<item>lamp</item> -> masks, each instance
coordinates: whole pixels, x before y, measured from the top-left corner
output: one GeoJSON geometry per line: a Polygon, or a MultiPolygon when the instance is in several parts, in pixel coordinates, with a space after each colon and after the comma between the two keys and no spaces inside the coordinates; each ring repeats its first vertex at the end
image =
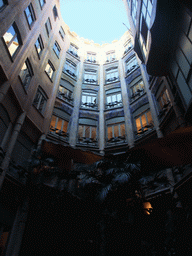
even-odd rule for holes
{"type": "Polygon", "coordinates": [[[143,202],[143,208],[144,212],[146,215],[150,215],[152,212],[153,207],[152,206],[150,202],[143,202]]]}

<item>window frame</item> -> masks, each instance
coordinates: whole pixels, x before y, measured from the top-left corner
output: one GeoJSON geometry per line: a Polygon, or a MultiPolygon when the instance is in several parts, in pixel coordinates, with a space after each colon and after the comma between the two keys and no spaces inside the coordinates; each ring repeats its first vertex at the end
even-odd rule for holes
{"type": "Polygon", "coordinates": [[[39,0],[39,3],[42,10],[43,8],[46,3],[46,1],[44,1],[46,0],[39,0]],[[42,2],[42,1],[43,1],[43,5],[42,2]]]}
{"type": "Polygon", "coordinates": [[[46,107],[48,99],[47,95],[46,94],[43,89],[39,86],[37,89],[33,102],[33,106],[38,110],[39,114],[40,112],[43,116],[46,108],[46,107]],[[40,105],[43,98],[44,98],[44,100],[42,110],[39,110],[40,105]],[[39,97],[38,101],[36,105],[35,101],[37,97],[39,93],[40,95],[40,99],[39,97]]]}
{"type": "MultiPolygon", "coordinates": [[[[29,74],[30,80],[26,83],[24,83],[22,78],[20,74],[21,74],[21,70],[20,69],[19,78],[22,85],[26,92],[29,86],[33,75],[34,75],[32,67],[30,62],[28,58],[27,58],[24,63],[22,67],[23,67],[25,63],[26,66],[29,74]]],[[[25,75],[25,79],[26,81],[26,77],[25,75]]]]}
{"type": "Polygon", "coordinates": [[[0,7],[0,12],[4,10],[4,8],[8,5],[8,1],[6,0],[2,0],[3,5],[1,6],[0,7]]]}
{"type": "Polygon", "coordinates": [[[65,33],[64,30],[62,26],[60,26],[59,33],[62,39],[63,41],[65,37],[65,33]]]}
{"type": "Polygon", "coordinates": [[[68,138],[69,134],[68,135],[69,124],[69,120],[64,119],[59,116],[53,114],[51,118],[51,124],[50,122],[49,132],[52,134],[64,137],[65,139],[68,138]],[[55,117],[56,118],[55,123],[55,127],[54,127],[51,125],[53,117],[55,117]],[[61,128],[60,130],[57,128],[59,120],[60,119],[61,121],[61,128]],[[65,133],[64,129],[63,131],[65,123],[67,123],[67,130],[65,133]]]}
{"type": "Polygon", "coordinates": [[[124,45],[124,50],[125,48],[124,52],[124,55],[130,51],[133,47],[131,40],[127,40],[124,45]]]}
{"type": "Polygon", "coordinates": [[[121,90],[119,87],[119,91],[113,92],[110,93],[110,89],[109,91],[106,91],[106,98],[105,103],[106,101],[105,107],[106,109],[110,109],[120,107],[124,106],[123,105],[122,98],[122,94],[121,90]],[[121,98],[119,102],[117,99],[118,94],[119,95],[121,96],[120,98],[121,98]],[[114,97],[115,95],[116,99],[115,102],[114,100],[113,102],[112,97],[114,97]],[[108,101],[109,97],[111,97],[111,101],[110,102],[108,101]]]}
{"type": "Polygon", "coordinates": [[[52,29],[52,27],[50,17],[48,17],[47,22],[46,20],[45,26],[47,34],[48,38],[52,29]],[[48,25],[49,23],[49,27],[48,25]],[[50,31],[49,29],[50,27],[50,31]]]}
{"type": "Polygon", "coordinates": [[[67,58],[64,66],[64,73],[68,75],[74,79],[76,79],[77,75],[76,74],[77,69],[76,71],[77,66],[74,62],[68,59],[67,58]],[[66,65],[67,67],[70,69],[66,69],[66,65]],[[74,73],[71,71],[72,69],[74,72],[74,73]]]}
{"type": "Polygon", "coordinates": [[[116,60],[116,55],[114,50],[107,52],[106,53],[106,63],[108,63],[112,62],[116,60]]]}
{"type": "Polygon", "coordinates": [[[148,132],[147,131],[149,132],[152,131],[154,127],[154,123],[152,117],[150,109],[148,109],[138,115],[134,118],[135,120],[135,126],[136,130],[135,133],[137,137],[140,137],[146,133],[144,132],[148,132]],[[138,129],[136,120],[139,119],[140,119],[140,123],[141,127],[142,128],[138,129]],[[145,127],[142,123],[142,116],[145,116],[146,123],[145,127]],[[149,122],[147,115],[147,113],[150,113],[151,118],[151,122],[149,122]],[[140,130],[140,134],[139,132],[140,130]]]}
{"type": "Polygon", "coordinates": [[[133,72],[135,70],[139,67],[139,65],[137,61],[137,59],[135,55],[132,56],[126,60],[126,76],[133,72]],[[132,63],[133,63],[133,65],[129,65],[132,63]],[[131,66],[130,67],[130,68],[127,67],[131,66]]]}
{"type": "Polygon", "coordinates": [[[138,82],[131,86],[130,87],[131,97],[130,95],[131,102],[135,101],[136,100],[145,93],[145,86],[143,81],[142,79],[138,81],[138,82]],[[135,88],[138,86],[139,86],[139,89],[135,88]],[[141,83],[143,83],[143,86],[141,86],[141,83]],[[135,92],[133,92],[134,90],[132,89],[135,89],[135,92]]]}
{"type": "Polygon", "coordinates": [[[119,81],[119,74],[118,67],[112,67],[105,70],[105,84],[113,83],[119,81]],[[114,77],[112,79],[112,77],[114,73],[114,77]],[[117,76],[117,77],[115,76],[116,74],[117,76]]]}
{"type": "Polygon", "coordinates": [[[90,69],[86,69],[84,70],[83,83],[88,84],[92,84],[96,85],[97,83],[97,70],[90,69]],[[95,78],[90,78],[93,77],[95,78]]]}
{"type": "Polygon", "coordinates": [[[72,53],[72,56],[74,56],[78,58],[79,58],[78,54],[78,50],[79,48],[75,45],[72,43],[71,42],[68,50],[68,51],[71,55],[72,53]]]}
{"type": "Polygon", "coordinates": [[[14,60],[18,52],[22,45],[22,42],[20,33],[17,26],[15,22],[12,23],[12,24],[3,36],[2,39],[3,37],[3,41],[5,45],[7,51],[12,61],[14,60]],[[11,27],[12,27],[15,33],[12,37],[10,41],[9,40],[8,45],[6,42],[4,37],[7,32],[8,32],[11,27]],[[13,54],[12,55],[9,49],[12,44],[14,44],[15,41],[13,40],[16,38],[18,42],[18,46],[16,50],[15,50],[13,54]]]}
{"type": "Polygon", "coordinates": [[[45,68],[45,72],[51,81],[53,82],[53,78],[56,70],[55,69],[51,61],[49,59],[45,68]],[[51,73],[49,71],[51,68],[52,72],[51,71],[52,75],[50,77],[49,73],[51,73]],[[48,64],[49,65],[49,69],[47,72],[46,68],[47,70],[48,64]]]}
{"type": "Polygon", "coordinates": [[[60,85],[59,84],[58,92],[57,96],[60,98],[61,98],[68,103],[73,104],[73,91],[70,90],[64,86],[60,85]],[[59,89],[62,88],[62,90],[59,89]],[[64,92],[67,91],[67,93],[64,92]]]}
{"type": "Polygon", "coordinates": [[[29,3],[29,5],[27,7],[24,11],[27,22],[30,29],[31,29],[36,19],[35,13],[34,10],[32,3],[29,3]],[[27,15],[26,11],[28,8],[28,10],[30,14],[31,15],[27,15]],[[29,17],[31,17],[32,22],[30,23],[29,21],[29,17]]]}
{"type": "Polygon", "coordinates": [[[87,52],[87,55],[86,62],[91,63],[96,63],[96,56],[97,54],[93,52],[87,52]]]}
{"type": "Polygon", "coordinates": [[[44,46],[42,38],[40,34],[39,35],[35,43],[35,47],[37,52],[37,54],[40,60],[40,57],[44,48],[44,46]],[[38,47],[39,45],[41,50],[39,53],[38,50],[37,43],[38,41],[38,47]]]}
{"type": "Polygon", "coordinates": [[[57,41],[55,39],[55,42],[53,46],[53,50],[55,53],[57,57],[58,58],[59,58],[61,50],[61,48],[57,41]]]}
{"type": "Polygon", "coordinates": [[[97,92],[90,90],[82,90],[81,99],[81,108],[90,108],[97,109],[97,92]],[[83,98],[84,97],[86,97],[86,101],[84,103],[83,98]],[[91,99],[91,101],[89,100],[88,99],[89,96],[91,99]]]}
{"type": "Polygon", "coordinates": [[[126,134],[125,121],[123,122],[114,123],[107,125],[106,126],[106,142],[107,146],[112,144],[119,144],[126,143],[126,134]],[[118,136],[114,136],[115,134],[115,126],[119,127],[118,128],[118,136]],[[109,130],[110,126],[112,129],[112,137],[109,138],[109,130]],[[124,134],[121,133],[121,126],[124,125],[124,134]]]}
{"type": "Polygon", "coordinates": [[[53,8],[53,14],[55,21],[58,17],[58,11],[56,5],[54,5],[53,8]]]}
{"type": "Polygon", "coordinates": [[[98,142],[98,137],[97,126],[91,125],[81,124],[81,122],[78,126],[78,132],[77,137],[78,135],[78,139],[77,143],[80,144],[86,145],[88,146],[90,142],[90,146],[96,146],[98,142]],[[83,127],[82,129],[83,131],[82,136],[81,138],[79,129],[81,125],[83,127]],[[89,135],[87,138],[86,135],[86,128],[89,128],[89,135]],[[95,129],[95,137],[92,138],[92,134],[93,130],[91,129],[95,129]]]}

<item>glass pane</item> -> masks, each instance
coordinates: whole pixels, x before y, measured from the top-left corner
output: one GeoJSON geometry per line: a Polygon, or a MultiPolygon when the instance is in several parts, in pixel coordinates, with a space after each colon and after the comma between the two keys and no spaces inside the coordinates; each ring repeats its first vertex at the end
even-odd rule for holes
{"type": "Polygon", "coordinates": [[[141,125],[140,118],[138,118],[136,120],[136,124],[137,130],[138,132],[141,128],[141,125]]]}
{"type": "Polygon", "coordinates": [[[86,103],[86,96],[83,95],[82,98],[82,103],[86,103]]]}
{"type": "Polygon", "coordinates": [[[120,130],[121,136],[124,136],[125,134],[125,124],[121,124],[120,126],[120,130]]]}
{"type": "Polygon", "coordinates": [[[56,116],[52,116],[50,127],[51,129],[51,127],[55,128],[56,120],[56,116]]]}
{"type": "Polygon", "coordinates": [[[117,97],[117,101],[120,102],[121,100],[121,94],[118,94],[117,97]]]}
{"type": "Polygon", "coordinates": [[[22,67],[19,75],[21,79],[23,84],[25,85],[27,81],[26,80],[26,79],[29,75],[29,71],[28,71],[26,63],[24,63],[22,67]]]}
{"type": "Polygon", "coordinates": [[[147,119],[149,124],[152,123],[152,118],[150,110],[148,113],[147,111],[147,119]]]}
{"type": "Polygon", "coordinates": [[[109,139],[111,139],[113,137],[112,132],[112,127],[111,126],[107,128],[108,138],[109,139]]]}
{"type": "Polygon", "coordinates": [[[90,127],[89,126],[85,126],[85,137],[88,138],[90,137],[90,127]]]}
{"type": "Polygon", "coordinates": [[[148,1],[148,11],[150,16],[151,16],[152,10],[152,5],[150,1],[148,1]]]}
{"type": "Polygon", "coordinates": [[[39,103],[39,108],[38,108],[40,112],[44,113],[43,112],[45,107],[46,100],[43,96],[41,99],[40,105],[39,103]]]}
{"type": "Polygon", "coordinates": [[[91,127],[91,131],[92,129],[91,134],[91,138],[95,140],[96,140],[96,127],[91,127]]]}
{"type": "Polygon", "coordinates": [[[116,100],[116,95],[112,95],[112,102],[115,102],[116,100]]]}
{"type": "Polygon", "coordinates": [[[146,22],[149,29],[150,23],[150,17],[148,13],[147,12],[146,22]]]}
{"type": "Polygon", "coordinates": [[[33,104],[36,108],[38,104],[41,96],[40,92],[38,91],[35,97],[33,104]]]}
{"type": "Polygon", "coordinates": [[[143,126],[144,128],[147,124],[146,118],[145,114],[141,116],[142,127],[143,126]]]}
{"type": "Polygon", "coordinates": [[[63,120],[59,118],[58,117],[57,128],[57,129],[61,130],[62,126],[62,122],[63,120]]]}
{"type": "Polygon", "coordinates": [[[17,37],[15,37],[11,44],[12,45],[9,45],[8,49],[9,47],[9,51],[11,55],[12,56],[13,56],[19,46],[19,43],[17,37]]]}
{"type": "Polygon", "coordinates": [[[111,101],[111,96],[108,96],[107,99],[107,103],[110,103],[111,101]]]}
{"type": "Polygon", "coordinates": [[[144,84],[142,80],[139,84],[141,89],[145,88],[144,87],[144,84]]]}
{"type": "Polygon", "coordinates": [[[165,93],[167,97],[167,100],[170,101],[170,99],[169,94],[167,89],[166,88],[165,93]]]}
{"type": "Polygon", "coordinates": [[[64,121],[63,130],[66,134],[67,133],[68,123],[67,121],[64,121]]]}
{"type": "Polygon", "coordinates": [[[87,102],[90,103],[91,103],[91,96],[88,96],[87,98],[87,102]]]}
{"type": "Polygon", "coordinates": [[[119,131],[118,126],[120,125],[115,125],[114,128],[114,137],[118,137],[119,135],[119,131]]]}
{"type": "Polygon", "coordinates": [[[83,126],[79,125],[79,129],[78,134],[79,137],[83,137],[83,126]]]}
{"type": "Polygon", "coordinates": [[[3,37],[5,42],[6,42],[7,46],[8,44],[11,40],[15,34],[15,31],[12,25],[4,35],[3,37]]]}

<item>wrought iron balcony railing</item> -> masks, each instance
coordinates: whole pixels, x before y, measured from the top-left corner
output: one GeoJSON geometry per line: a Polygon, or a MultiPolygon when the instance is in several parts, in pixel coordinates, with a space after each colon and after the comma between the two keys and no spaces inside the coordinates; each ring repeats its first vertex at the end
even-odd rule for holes
{"type": "Polygon", "coordinates": [[[52,126],[50,128],[50,133],[56,135],[60,136],[59,137],[59,138],[63,138],[64,140],[68,140],[69,134],[59,129],[52,126]]]}
{"type": "Polygon", "coordinates": [[[116,60],[116,58],[111,58],[110,60],[108,59],[107,58],[106,63],[108,63],[112,62],[116,60]]]}
{"type": "Polygon", "coordinates": [[[96,103],[92,103],[84,102],[86,103],[82,103],[82,107],[90,108],[94,108],[97,109],[98,105],[96,103]]]}
{"type": "Polygon", "coordinates": [[[137,92],[133,93],[131,97],[130,98],[131,101],[133,101],[138,98],[145,93],[145,90],[143,89],[137,89],[137,92]]]}
{"type": "Polygon", "coordinates": [[[77,53],[73,52],[72,50],[68,50],[69,54],[70,53],[77,58],[80,58],[77,53]]]}
{"type": "Polygon", "coordinates": [[[71,96],[66,94],[67,93],[63,93],[59,91],[57,96],[60,98],[62,98],[64,100],[70,102],[68,103],[73,103],[73,99],[74,100],[71,96]]]}
{"type": "Polygon", "coordinates": [[[132,47],[128,47],[124,52],[124,56],[131,48],[132,50],[132,47]]]}
{"type": "Polygon", "coordinates": [[[140,65],[133,65],[133,66],[128,69],[127,69],[126,73],[127,75],[138,67],[140,65]]]}
{"type": "Polygon", "coordinates": [[[93,79],[86,79],[84,80],[87,84],[88,83],[96,84],[97,81],[93,79]]]}
{"type": "Polygon", "coordinates": [[[113,102],[112,102],[105,104],[106,108],[112,108],[122,106],[122,101],[115,101],[113,102]]]}
{"type": "Polygon", "coordinates": [[[110,83],[116,81],[120,80],[119,79],[118,77],[114,77],[106,79],[106,83],[110,83]]]}
{"type": "Polygon", "coordinates": [[[67,69],[64,69],[64,72],[68,74],[74,78],[76,78],[75,72],[74,74],[71,70],[67,69]]]}
{"type": "Polygon", "coordinates": [[[96,63],[96,60],[94,60],[86,59],[86,62],[91,63],[96,63]]]}
{"type": "Polygon", "coordinates": [[[107,146],[108,145],[112,144],[116,144],[125,143],[126,142],[126,138],[124,134],[123,136],[113,137],[109,139],[106,139],[107,146]]]}
{"type": "Polygon", "coordinates": [[[84,137],[78,137],[78,139],[77,143],[80,144],[88,145],[93,146],[97,146],[98,142],[97,139],[84,137]]]}
{"type": "Polygon", "coordinates": [[[149,123],[151,124],[145,125],[145,126],[140,128],[139,130],[135,131],[135,135],[138,136],[144,135],[147,131],[153,130],[154,126],[153,122],[149,123]]]}
{"type": "Polygon", "coordinates": [[[171,107],[171,105],[172,107],[171,102],[167,101],[169,102],[165,103],[159,113],[159,116],[158,114],[159,119],[162,119],[166,114],[171,107]]]}

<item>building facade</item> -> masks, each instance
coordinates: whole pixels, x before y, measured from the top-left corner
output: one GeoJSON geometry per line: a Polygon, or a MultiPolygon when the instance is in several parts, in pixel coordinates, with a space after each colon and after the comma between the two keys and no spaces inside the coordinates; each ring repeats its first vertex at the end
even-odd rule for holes
{"type": "MultiPolygon", "coordinates": [[[[0,140],[1,188],[9,187],[12,180],[18,184],[23,183],[19,173],[27,167],[27,161],[31,156],[33,150],[41,146],[43,140],[93,152],[102,156],[109,154],[115,155],[124,153],[129,149],[157,138],[162,138],[178,128],[191,124],[192,74],[192,14],[190,4],[186,1],[170,1],[166,3],[156,0],[123,0],[131,27],[120,39],[108,44],[99,45],[90,40],[79,37],[75,32],[71,32],[61,17],[59,0],[1,0],[0,5],[0,133],[0,140]]],[[[2,252],[7,248],[6,255],[12,255],[13,250],[19,252],[22,236],[15,244],[10,237],[10,233],[13,228],[15,216],[20,219],[21,212],[20,207],[22,200],[23,184],[18,190],[11,186],[13,193],[11,197],[14,204],[12,211],[7,210],[8,204],[1,203],[3,217],[0,230],[5,234],[1,244],[2,252]],[[6,243],[9,236],[9,247],[6,243]]],[[[27,203],[23,202],[23,209],[27,209],[27,203]]],[[[22,227],[18,227],[19,233],[24,232],[22,227]]],[[[2,198],[3,203],[6,199],[6,192],[2,198]]]]}

